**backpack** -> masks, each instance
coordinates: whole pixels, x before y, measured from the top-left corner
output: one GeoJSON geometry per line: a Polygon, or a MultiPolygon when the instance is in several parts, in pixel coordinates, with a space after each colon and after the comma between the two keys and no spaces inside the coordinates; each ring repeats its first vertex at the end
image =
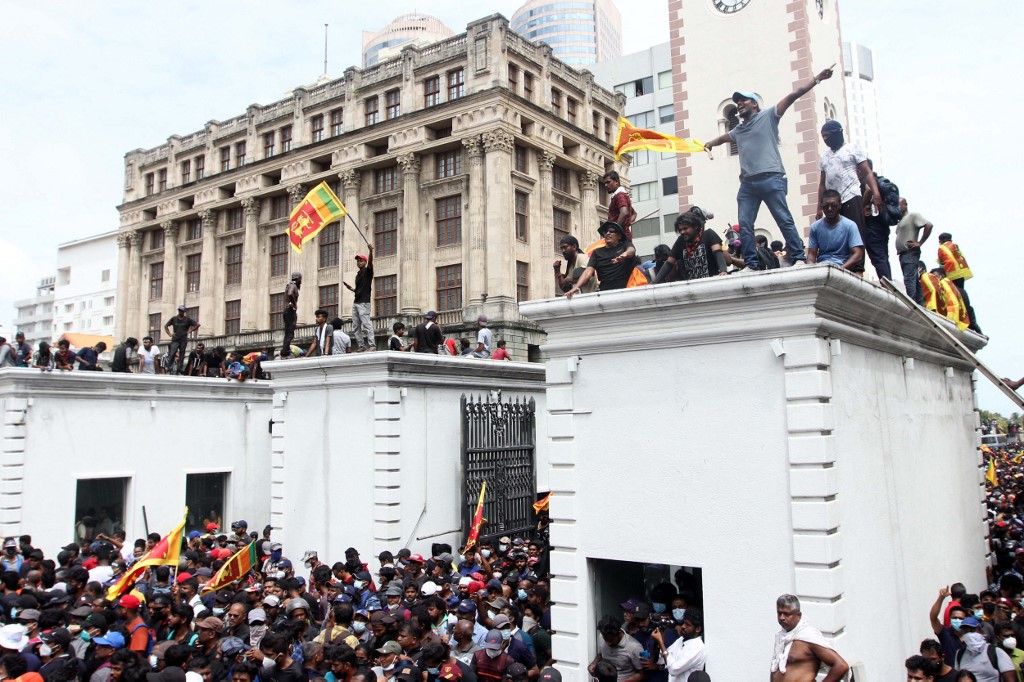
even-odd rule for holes
{"type": "MultiPolygon", "coordinates": [[[[999,669],[996,648],[991,644],[986,644],[986,650],[989,661],[994,671],[998,672],[999,669]]],[[[960,670],[962,658],[967,649],[960,649],[955,656],[956,669],[960,670]]]]}
{"type": "Polygon", "coordinates": [[[765,247],[759,246],[755,247],[760,270],[766,270],[777,269],[781,267],[779,259],[773,251],[765,247]]]}
{"type": "Polygon", "coordinates": [[[134,632],[140,628],[145,628],[147,633],[147,644],[145,654],[148,656],[152,651],[156,641],[155,633],[152,628],[148,627],[145,623],[140,623],[133,628],[129,634],[129,642],[134,632]]]}
{"type": "Polygon", "coordinates": [[[876,179],[882,201],[882,207],[879,214],[888,226],[894,226],[898,224],[901,218],[899,189],[897,185],[883,176],[876,176],[876,179]]]}

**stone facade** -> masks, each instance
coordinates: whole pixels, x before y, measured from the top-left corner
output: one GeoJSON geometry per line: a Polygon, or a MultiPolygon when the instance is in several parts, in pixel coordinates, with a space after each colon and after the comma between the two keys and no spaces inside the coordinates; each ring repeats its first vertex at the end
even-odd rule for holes
{"type": "Polygon", "coordinates": [[[127,153],[120,232],[118,337],[145,334],[183,302],[202,324],[201,334],[245,347],[257,336],[273,345],[288,274],[300,270],[304,277],[298,312],[299,325],[312,323],[314,309],[332,306],[347,319],[352,300],[342,283],[355,281],[354,254],[366,251],[355,225],[376,244],[374,306],[379,341],[385,341],[395,319],[415,325],[430,308],[441,311],[447,331],[471,333],[477,314],[486,313],[497,338],[508,334],[513,357],[526,360],[528,347],[540,344],[543,332],[518,314],[517,301],[554,295],[555,230],[562,229],[592,243],[603,197],[596,181],[612,164],[611,145],[624,98],[596,86],[589,72],[578,72],[553,57],[549,46],[532,44],[509,30],[506,18],[495,15],[470,23],[466,32],[425,48],[407,46],[399,57],[365,69],[349,68],[341,79],[294,91],[292,97],[266,106],[251,105],[245,113],[226,122],[210,121],[200,132],[170,138],[164,146],[127,153]],[[286,244],[287,215],[304,194],[323,180],[331,185],[354,219],[325,230],[298,255],[286,244]]]}

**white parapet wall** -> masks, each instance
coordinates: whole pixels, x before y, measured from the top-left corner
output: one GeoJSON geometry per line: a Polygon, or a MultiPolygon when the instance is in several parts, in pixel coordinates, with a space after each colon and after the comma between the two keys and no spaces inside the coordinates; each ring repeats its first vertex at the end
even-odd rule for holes
{"type": "MultiPolygon", "coordinates": [[[[404,546],[427,556],[432,543],[447,543],[456,549],[463,543],[468,529],[463,526],[462,428],[460,402],[462,395],[487,396],[500,390],[502,400],[515,399],[537,401],[537,442],[546,442],[544,366],[535,364],[447,357],[417,353],[373,352],[263,363],[274,379],[271,497],[273,526],[280,529],[287,554],[296,560],[304,550],[316,550],[323,559],[340,560],[349,546],[357,548],[366,562],[383,550],[395,552],[404,546]]],[[[535,467],[537,491],[548,490],[548,468],[544,452],[538,447],[535,467]]]]}
{"type": "MultiPolygon", "coordinates": [[[[547,330],[547,457],[550,462],[553,655],[568,679],[583,679],[597,643],[593,559],[701,567],[709,673],[712,679],[746,680],[766,678],[776,623],[775,599],[786,592],[801,597],[804,617],[831,638],[842,655],[857,668],[857,682],[896,679],[904,672],[903,662],[931,632],[927,614],[939,587],[958,580],[977,587],[985,583],[987,545],[972,369],[937,334],[884,291],[832,266],[816,266],[524,303],[520,311],[547,330]]],[[[976,350],[984,338],[965,332],[961,340],[976,350]]]]}
{"type": "MultiPolygon", "coordinates": [[[[0,413],[4,422],[0,448],[0,532],[4,536],[31,534],[35,545],[54,558],[62,545],[74,540],[77,496],[80,482],[124,478],[123,499],[102,499],[103,505],[123,506],[123,520],[129,543],[149,531],[164,534],[180,521],[186,501],[186,482],[192,474],[222,474],[224,482],[222,515],[225,523],[245,518],[253,531],[270,518],[270,429],[272,390],[268,382],[238,384],[227,380],[94,372],[43,373],[33,369],[0,369],[0,413]]],[[[193,526],[210,510],[192,509],[193,526]]]]}

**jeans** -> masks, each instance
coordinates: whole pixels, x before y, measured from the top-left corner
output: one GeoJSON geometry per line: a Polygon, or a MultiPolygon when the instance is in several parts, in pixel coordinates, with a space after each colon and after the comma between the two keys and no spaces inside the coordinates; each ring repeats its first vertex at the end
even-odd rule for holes
{"type": "Polygon", "coordinates": [[[284,339],[281,354],[284,357],[288,357],[292,354],[290,348],[293,339],[297,320],[297,311],[293,308],[287,308],[283,311],[284,333],[284,339]]]}
{"type": "MultiPolygon", "coordinates": [[[[862,196],[857,195],[842,204],[840,214],[856,224],[862,241],[866,246],[865,226],[864,221],[862,196]]],[[[856,273],[864,273],[867,258],[865,253],[865,257],[859,263],[851,267],[850,271],[856,273]]]]}
{"type": "Polygon", "coordinates": [[[187,349],[187,339],[179,341],[172,339],[169,345],[168,356],[176,374],[181,374],[184,361],[187,349]]]}
{"type": "Polygon", "coordinates": [[[868,216],[864,218],[865,226],[863,237],[866,253],[872,264],[879,278],[893,279],[889,261],[888,250],[888,242],[890,234],[890,227],[881,216],[868,216]]]}
{"type": "Polygon", "coordinates": [[[977,324],[975,313],[964,285],[966,281],[962,278],[958,279],[950,280],[953,285],[957,287],[961,294],[965,304],[970,321],[969,328],[979,334],[982,333],[979,326],[977,324]]]}
{"type": "Polygon", "coordinates": [[[786,201],[788,182],[786,177],[780,173],[757,178],[741,180],[737,198],[743,258],[748,268],[758,270],[754,229],[754,223],[757,217],[761,202],[765,203],[784,237],[790,261],[806,261],[806,256],[803,241],[796,227],[786,201]]]}
{"type": "Polygon", "coordinates": [[[353,313],[353,332],[357,348],[376,348],[374,332],[370,316],[370,303],[354,303],[352,311],[353,313]]]}
{"type": "Polygon", "coordinates": [[[921,253],[920,248],[914,248],[899,253],[899,260],[902,268],[905,287],[907,295],[919,304],[924,305],[924,300],[918,272],[918,265],[921,253]]]}

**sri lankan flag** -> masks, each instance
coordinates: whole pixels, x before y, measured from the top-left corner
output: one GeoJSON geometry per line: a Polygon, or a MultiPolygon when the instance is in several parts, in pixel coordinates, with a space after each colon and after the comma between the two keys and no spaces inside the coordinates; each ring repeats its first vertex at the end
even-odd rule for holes
{"type": "Polygon", "coordinates": [[[307,194],[303,201],[290,213],[288,233],[290,242],[296,253],[301,253],[303,244],[312,239],[328,224],[345,216],[347,212],[343,204],[324,181],[307,194]]]}
{"type": "Polygon", "coordinates": [[[251,541],[224,563],[202,590],[202,594],[217,591],[245,577],[258,562],[257,543],[251,541]]]}
{"type": "Polygon", "coordinates": [[[486,520],[483,516],[483,508],[487,484],[485,480],[482,485],[468,537],[465,546],[460,553],[464,553],[476,545],[482,525],[486,520]]]}
{"type": "Polygon", "coordinates": [[[108,589],[107,600],[113,602],[122,594],[131,589],[142,576],[148,567],[165,565],[177,567],[181,548],[183,531],[188,510],[186,506],[182,521],[145,555],[128,569],[121,579],[108,589]]]}
{"type": "Polygon", "coordinates": [[[996,472],[995,463],[994,457],[989,459],[989,463],[987,471],[985,478],[993,487],[999,487],[999,484],[996,472]]]}
{"type": "Polygon", "coordinates": [[[614,148],[615,159],[619,159],[621,154],[643,149],[669,153],[692,153],[704,151],[704,144],[695,139],[685,139],[633,126],[627,119],[619,117],[619,129],[614,148]]]}
{"type": "Polygon", "coordinates": [[[532,505],[536,515],[546,511],[549,511],[551,495],[550,491],[546,496],[532,505]]]}

